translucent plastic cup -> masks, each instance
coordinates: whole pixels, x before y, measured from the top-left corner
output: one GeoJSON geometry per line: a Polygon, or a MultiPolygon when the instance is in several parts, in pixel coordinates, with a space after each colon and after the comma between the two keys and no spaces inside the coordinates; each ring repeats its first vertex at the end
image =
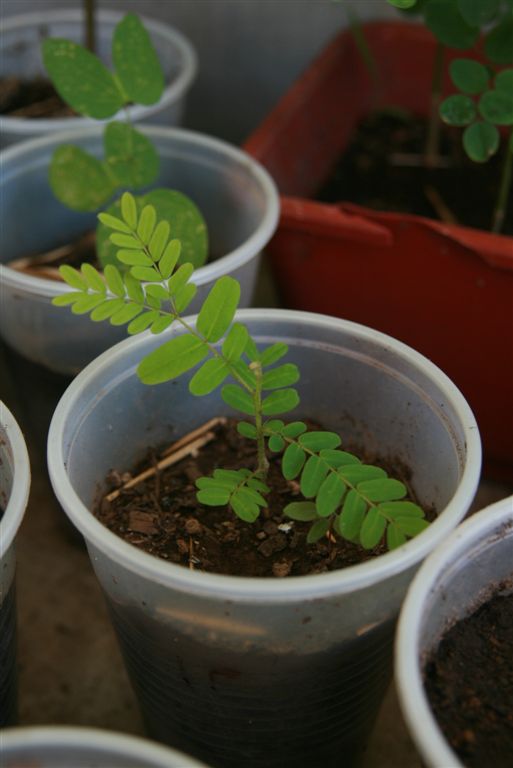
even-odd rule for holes
{"type": "MultiPolygon", "coordinates": [[[[0,54],[3,76],[13,75],[21,77],[46,76],[41,54],[41,42],[48,37],[63,37],[84,45],[84,15],[81,8],[40,11],[9,17],[2,21],[2,33],[0,39],[0,54]]],[[[197,58],[194,49],[185,36],[166,23],[140,16],[153,42],[163,69],[166,85],[163,95],[157,104],[148,106],[136,105],[129,108],[131,120],[171,126],[180,124],[185,107],[187,94],[197,73],[197,58]]],[[[13,143],[27,139],[52,135],[57,131],[81,129],[97,122],[84,117],[32,118],[9,116],[0,116],[0,146],[5,147],[13,143]]],[[[111,67],[111,46],[114,29],[125,13],[100,9],[97,15],[96,33],[98,54],[107,65],[111,67]]],[[[123,112],[119,119],[126,119],[123,112]]]]}
{"type": "Polygon", "coordinates": [[[28,499],[30,483],[30,470],[28,454],[23,436],[13,416],[4,404],[0,400],[0,727],[15,722],[17,714],[16,627],[15,578],[15,554],[14,541],[25,511],[28,499]]]}
{"type": "MultiPolygon", "coordinates": [[[[47,176],[51,156],[57,145],[70,142],[96,154],[102,153],[102,131],[98,126],[74,133],[61,134],[16,145],[0,153],[2,172],[0,179],[0,227],[2,234],[0,281],[2,291],[0,305],[0,331],[6,342],[20,354],[59,373],[73,375],[99,354],[126,336],[126,328],[91,322],[88,316],[77,315],[51,304],[52,298],[71,289],[63,283],[30,275],[10,268],[6,262],[24,255],[53,248],[96,226],[96,215],[73,212],[56,200],[49,186],[47,176]]],[[[249,306],[253,295],[261,252],[275,230],[279,214],[279,198],[270,176],[244,152],[227,143],[199,133],[153,126],[143,129],[156,146],[161,162],[161,173],[155,185],[176,189],[191,197],[201,210],[207,222],[212,260],[194,273],[193,281],[200,287],[190,311],[197,311],[215,280],[225,274],[234,276],[241,283],[241,307],[249,306]]]]}
{"type": "Polygon", "coordinates": [[[84,536],[95,572],[104,590],[125,660],[151,735],[223,768],[276,768],[355,765],[371,729],[391,673],[393,629],[405,591],[420,562],[464,516],[474,496],[480,473],[480,442],[476,423],[466,401],[444,374],[421,355],[389,337],[350,322],[319,315],[281,310],[244,310],[237,315],[261,346],[282,340],[289,345],[288,360],[299,365],[301,405],[290,417],[306,416],[341,434],[344,445],[358,446],[410,468],[412,486],[421,504],[438,510],[438,517],[426,531],[395,551],[359,565],[329,573],[280,579],[232,577],[191,570],[156,558],[128,544],[105,528],[90,512],[110,468],[129,469],[151,445],[167,444],[216,415],[231,413],[217,392],[198,399],[189,394],[185,379],[149,388],[139,381],[134,370],[140,359],[163,341],[147,334],[121,343],[88,366],[71,384],[58,405],[49,431],[48,460],[53,488],[67,515],[84,536]]]}
{"type": "Polygon", "coordinates": [[[64,726],[58,727],[39,726],[8,729],[2,732],[1,741],[2,768],[21,768],[21,766],[37,766],[37,768],[207,768],[207,766],[183,754],[141,738],[119,734],[94,728],[64,726]]]}
{"type": "Polygon", "coordinates": [[[463,764],[448,743],[432,712],[423,684],[423,663],[428,654],[435,650],[443,634],[450,626],[474,612],[502,582],[508,581],[513,591],[513,495],[485,508],[457,528],[444,543],[431,554],[417,574],[410,588],[402,610],[398,627],[395,658],[397,687],[402,711],[414,742],[427,768],[464,768],[463,764]]]}

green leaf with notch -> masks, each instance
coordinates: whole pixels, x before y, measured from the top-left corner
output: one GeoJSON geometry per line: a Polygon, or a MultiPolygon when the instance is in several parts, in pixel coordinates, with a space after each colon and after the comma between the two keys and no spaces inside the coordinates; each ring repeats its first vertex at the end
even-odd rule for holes
{"type": "Polygon", "coordinates": [[[127,123],[112,121],[104,129],[104,139],[105,162],[109,169],[111,177],[115,178],[118,187],[125,187],[140,188],[150,184],[157,178],[159,167],[159,160],[157,152],[152,142],[143,134],[127,123]]]}
{"type": "Polygon", "coordinates": [[[477,121],[464,129],[462,140],[465,151],[471,160],[475,162],[482,163],[487,162],[489,158],[497,152],[500,145],[500,135],[498,129],[493,125],[485,121],[477,121]]]}
{"type": "Polygon", "coordinates": [[[102,162],[78,147],[64,144],[58,147],[53,154],[49,170],[49,181],[53,192],[60,201],[73,210],[80,211],[94,211],[104,204],[114,193],[115,188],[102,162]]]}
{"type": "Polygon", "coordinates": [[[124,96],[111,73],[96,56],[82,46],[68,40],[59,38],[48,38],[42,42],[42,55],[45,68],[60,96],[76,113],[97,119],[107,119],[116,114],[124,105],[124,96]]]}
{"type": "Polygon", "coordinates": [[[156,103],[160,100],[164,87],[164,78],[162,70],[157,54],[147,31],[137,16],[130,12],[116,26],[113,37],[112,52],[115,69],[128,100],[137,104],[150,105],[156,103]]]}

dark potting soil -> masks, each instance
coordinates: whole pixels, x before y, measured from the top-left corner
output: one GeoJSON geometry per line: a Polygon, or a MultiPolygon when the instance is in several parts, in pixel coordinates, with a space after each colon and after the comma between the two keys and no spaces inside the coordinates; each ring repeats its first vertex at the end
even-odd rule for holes
{"type": "MultiPolygon", "coordinates": [[[[349,201],[376,210],[405,212],[436,219],[444,218],[446,208],[459,224],[490,231],[498,191],[504,154],[499,153],[483,164],[474,163],[466,156],[462,147],[461,129],[453,129],[443,126],[440,145],[441,167],[427,168],[421,161],[425,143],[426,121],[401,112],[378,112],[367,117],[360,122],[351,143],[316,196],[318,200],[331,203],[349,201]]],[[[511,190],[502,234],[513,234],[513,190],[511,190]]]]}
{"type": "Polygon", "coordinates": [[[24,79],[13,76],[0,78],[0,114],[11,117],[26,118],[57,118],[73,116],[75,114],[71,108],[63,102],[50,81],[42,77],[36,77],[32,79],[24,79]]]}
{"type": "MultiPolygon", "coordinates": [[[[254,524],[244,523],[225,507],[206,507],[197,502],[195,480],[202,476],[211,474],[215,468],[231,469],[256,466],[255,443],[238,435],[235,421],[228,421],[227,425],[218,425],[215,440],[201,448],[200,452],[158,473],[150,479],[124,491],[114,500],[103,499],[96,507],[95,514],[106,527],[130,543],[157,557],[192,568],[218,573],[256,577],[279,577],[310,574],[335,570],[363,562],[387,551],[383,543],[369,551],[337,537],[332,541],[325,538],[315,544],[307,544],[306,537],[311,524],[292,521],[282,516],[282,509],[290,502],[302,499],[297,482],[284,480],[280,467],[280,456],[269,453],[270,466],[268,484],[272,490],[268,497],[269,505],[254,524]]],[[[129,475],[111,472],[107,480],[110,489],[118,488],[133,476],[156,463],[158,455],[154,452],[129,475]]],[[[407,473],[384,469],[407,484],[407,473]]]]}
{"type": "Polygon", "coordinates": [[[470,616],[456,623],[443,637],[437,649],[428,660],[424,671],[426,692],[436,718],[451,746],[468,768],[511,768],[513,761],[513,594],[503,595],[497,593],[470,616]]]}

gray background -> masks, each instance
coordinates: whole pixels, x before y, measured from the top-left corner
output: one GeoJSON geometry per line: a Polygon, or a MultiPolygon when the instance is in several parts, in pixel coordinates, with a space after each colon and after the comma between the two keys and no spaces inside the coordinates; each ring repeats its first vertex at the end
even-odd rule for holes
{"type": "MultiPolygon", "coordinates": [[[[184,125],[236,143],[242,143],[299,74],[337,31],[348,24],[348,9],[362,19],[397,16],[397,12],[383,0],[97,0],[97,7],[137,13],[165,21],[186,35],[195,48],[199,59],[199,73],[190,93],[184,125]]],[[[82,7],[80,0],[0,0],[0,17],[42,9],[82,7]]]]}

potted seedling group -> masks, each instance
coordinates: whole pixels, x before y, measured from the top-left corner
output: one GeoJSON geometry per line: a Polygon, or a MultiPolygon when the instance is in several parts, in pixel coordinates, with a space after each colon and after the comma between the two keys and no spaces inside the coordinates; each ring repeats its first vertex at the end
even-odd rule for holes
{"type": "Polygon", "coordinates": [[[413,20],[377,21],[342,31],[302,75],[243,146],[272,173],[281,193],[281,223],[267,252],[284,306],[328,313],[370,325],[415,347],[440,366],[460,387],[477,415],[483,439],[486,471],[503,478],[511,477],[513,461],[510,437],[512,422],[506,416],[513,379],[513,359],[503,350],[513,344],[509,310],[513,293],[512,204],[511,188],[513,104],[512,72],[513,54],[513,13],[510,2],[450,0],[427,0],[421,3],[392,2],[417,14],[413,20]],[[307,277],[314,264],[319,278],[314,287],[307,277]],[[419,209],[404,208],[417,200],[419,209]],[[452,187],[444,184],[453,175],[452,187]],[[471,338],[473,354],[468,353],[471,338]]]}
{"type": "Polygon", "coordinates": [[[2,152],[2,221],[3,243],[1,277],[4,292],[0,309],[3,339],[21,354],[56,371],[70,375],[125,335],[120,327],[98,330],[77,315],[64,327],[50,300],[68,290],[57,272],[59,263],[80,263],[86,258],[104,266],[114,257],[102,226],[95,232],[95,212],[100,208],[116,209],[115,197],[124,189],[140,190],[139,205],[149,200],[162,218],[172,218],[175,235],[181,239],[184,256],[198,268],[195,277],[201,293],[218,275],[235,273],[242,284],[244,305],[251,300],[260,252],[276,227],[279,203],[273,183],[263,169],[243,152],[223,142],[191,131],[154,126],[139,130],[131,123],[128,108],[131,104],[155,105],[162,98],[164,79],[159,59],[143,22],[132,13],[117,22],[112,37],[112,70],[84,46],[64,38],[45,38],[42,47],[43,61],[59,95],[79,113],[97,121],[101,125],[19,144],[2,152]],[[22,214],[30,205],[32,226],[28,227],[22,214]],[[121,109],[127,113],[124,121],[117,118],[121,109]]]}
{"type": "Polygon", "coordinates": [[[150,203],[140,209],[132,194],[124,193],[118,213],[100,213],[121,265],[108,264],[102,276],[92,265],[60,268],[71,290],[53,301],[98,320],[125,324],[132,337],[96,358],[72,383],[56,408],[49,434],[48,461],[53,488],[67,514],[85,537],[95,572],[101,584],[150,735],[216,765],[336,766],[342,754],[348,766],[359,760],[390,677],[391,642],[402,594],[421,560],[465,514],[477,486],[480,461],[479,437],[473,417],[461,394],[434,365],[404,345],[367,328],[330,317],[280,310],[237,310],[241,287],[232,276],[217,279],[195,317],[186,315],[196,292],[191,263],[179,263],[181,244],[150,203]]]}

